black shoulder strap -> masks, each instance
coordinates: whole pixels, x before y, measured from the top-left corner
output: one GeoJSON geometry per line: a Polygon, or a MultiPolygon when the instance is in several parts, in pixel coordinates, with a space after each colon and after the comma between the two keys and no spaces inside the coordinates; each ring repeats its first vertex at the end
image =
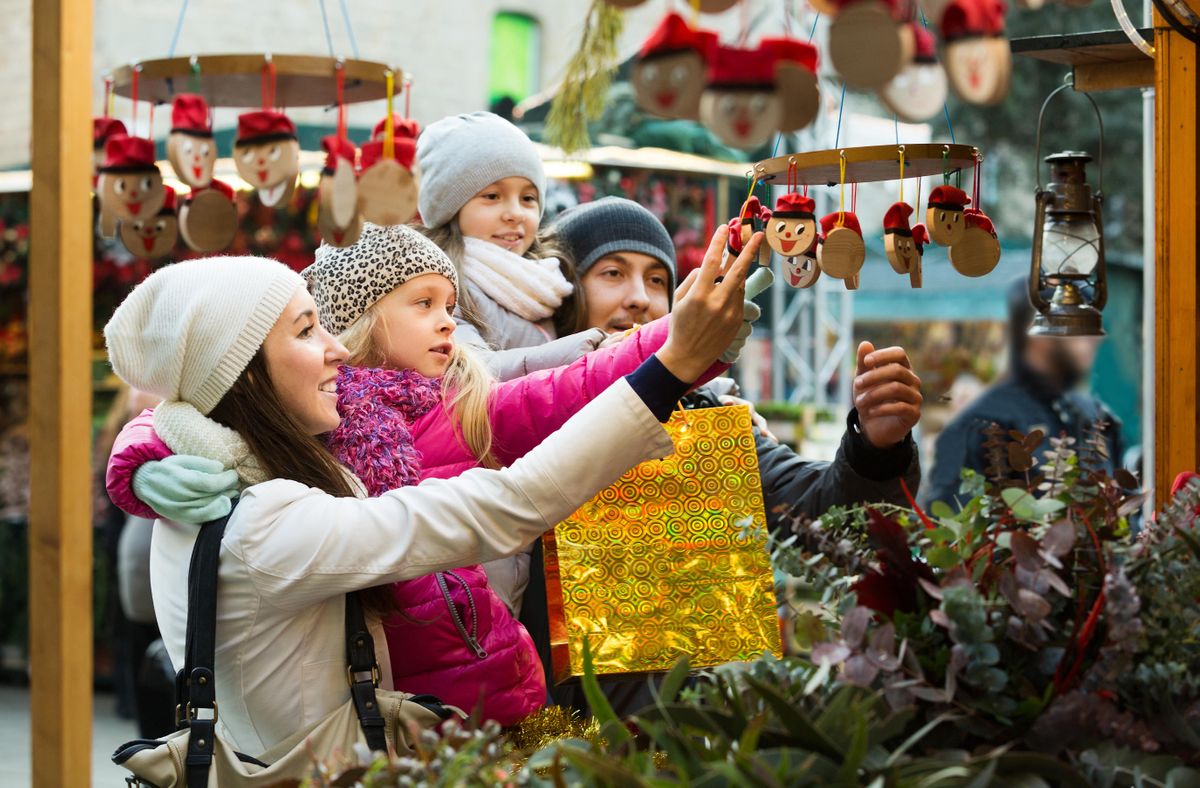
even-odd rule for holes
{"type": "Polygon", "coordinates": [[[375,691],[379,681],[379,672],[372,636],[365,622],[361,602],[356,593],[346,594],[345,617],[346,649],[350,686],[358,718],[368,746],[373,751],[387,751],[384,717],[380,713],[375,691]]]}

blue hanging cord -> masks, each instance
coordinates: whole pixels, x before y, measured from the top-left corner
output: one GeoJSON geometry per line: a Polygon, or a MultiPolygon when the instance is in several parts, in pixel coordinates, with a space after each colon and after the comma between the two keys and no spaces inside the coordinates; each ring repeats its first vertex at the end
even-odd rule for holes
{"type": "Polygon", "coordinates": [[[175,29],[169,44],[167,58],[173,57],[175,52],[177,43],[181,32],[188,4],[188,0],[183,0],[175,29]]]}
{"type": "Polygon", "coordinates": [[[835,134],[835,148],[839,148],[840,138],[840,130],[842,123],[842,117],[846,88],[845,82],[843,81],[841,89],[841,97],[839,103],[839,110],[836,133],[835,134]]]}
{"type": "Polygon", "coordinates": [[[900,141],[898,127],[898,117],[894,112],[893,118],[894,122],[895,138],[896,144],[899,145],[900,141]]]}
{"type": "Polygon", "coordinates": [[[335,57],[334,46],[332,40],[331,31],[325,7],[325,0],[319,0],[321,14],[324,32],[330,57],[335,57]]]}
{"type": "Polygon", "coordinates": [[[341,9],[344,22],[354,58],[359,59],[360,53],[351,22],[347,5],[346,0],[341,0],[341,9]]]}
{"type": "MultiPolygon", "coordinates": [[[[948,109],[948,103],[944,102],[943,106],[949,134],[951,140],[951,144],[955,144],[956,141],[948,109]]],[[[928,31],[928,24],[923,9],[919,9],[921,19],[923,27],[928,31]]]]}
{"type": "Polygon", "coordinates": [[[809,43],[813,38],[818,24],[821,17],[821,13],[817,12],[816,16],[813,23],[808,39],[809,43]]]}

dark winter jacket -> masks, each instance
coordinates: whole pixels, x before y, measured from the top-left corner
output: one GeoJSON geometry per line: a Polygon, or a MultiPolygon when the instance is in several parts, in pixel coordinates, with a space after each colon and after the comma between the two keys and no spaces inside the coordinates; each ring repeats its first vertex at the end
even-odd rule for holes
{"type": "Polygon", "coordinates": [[[1091,425],[1102,423],[1108,456],[1103,466],[1110,473],[1119,466],[1124,448],[1121,433],[1121,423],[1103,402],[1088,393],[1077,391],[1061,392],[1032,370],[1018,364],[1015,372],[987,388],[950,421],[936,441],[934,464],[923,500],[926,505],[939,499],[958,509],[956,501],[960,486],[961,469],[965,467],[981,473],[985,470],[984,431],[993,422],[1006,431],[1013,430],[1025,434],[1041,429],[1046,434],[1036,453],[1039,463],[1050,446],[1050,437],[1069,435],[1081,443],[1091,425]]]}

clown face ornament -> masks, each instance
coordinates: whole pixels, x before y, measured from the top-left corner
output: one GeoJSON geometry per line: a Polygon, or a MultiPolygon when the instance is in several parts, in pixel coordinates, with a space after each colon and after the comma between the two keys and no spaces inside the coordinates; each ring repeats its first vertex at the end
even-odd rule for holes
{"type": "Polygon", "coordinates": [[[903,202],[898,202],[890,206],[884,217],[884,243],[886,256],[894,271],[899,274],[905,274],[909,272],[915,260],[919,257],[913,239],[909,219],[915,209],[903,202]]]}
{"type": "Polygon", "coordinates": [[[876,92],[883,104],[899,118],[907,122],[919,122],[930,119],[942,111],[947,96],[947,80],[945,71],[937,60],[932,35],[921,26],[910,23],[909,27],[916,42],[916,52],[913,59],[889,82],[876,92]]]}
{"type": "Polygon", "coordinates": [[[714,55],[709,74],[709,82],[702,93],[700,101],[700,121],[723,142],[733,147],[744,149],[756,148],[768,142],[783,123],[783,105],[774,83],[774,58],[764,50],[743,50],[719,47],[714,55]]]}
{"type": "Polygon", "coordinates": [[[705,85],[705,72],[708,55],[716,45],[716,36],[709,32],[691,29],[680,15],[672,13],[667,15],[643,45],[638,61],[633,68],[632,79],[637,105],[646,111],[662,117],[695,120],[699,118],[700,97],[705,85]]]}
{"type": "Polygon", "coordinates": [[[942,17],[943,59],[950,86],[965,101],[979,105],[993,105],[1002,101],[1008,92],[1011,76],[1011,48],[1004,34],[1003,4],[998,4],[990,0],[955,0],[946,9],[942,17]]]}
{"type": "Polygon", "coordinates": [[[965,230],[963,212],[970,199],[961,189],[948,185],[937,186],[931,193],[927,205],[926,220],[929,236],[933,242],[943,246],[951,246],[961,241],[965,230]]]}
{"type": "Polygon", "coordinates": [[[816,256],[816,245],[808,252],[792,257],[786,257],[784,267],[787,280],[790,286],[801,289],[812,287],[820,277],[821,271],[816,256]]]}
{"type": "Polygon", "coordinates": [[[854,278],[862,267],[865,260],[865,245],[863,240],[859,221],[854,213],[849,211],[831,213],[821,219],[824,240],[817,246],[817,258],[818,264],[823,272],[837,278],[845,280],[854,278]]]}
{"type": "Polygon", "coordinates": [[[1001,255],[1001,248],[992,222],[983,212],[975,209],[969,209],[963,212],[965,227],[962,239],[951,247],[949,251],[950,262],[960,274],[970,277],[979,277],[991,272],[999,262],[1001,255]]]}
{"type": "Polygon", "coordinates": [[[272,111],[255,111],[239,115],[237,138],[234,144],[234,160],[239,175],[256,189],[260,202],[268,208],[286,204],[294,191],[299,168],[299,146],[294,125],[284,114],[272,111]]]}
{"type": "Polygon", "coordinates": [[[780,130],[786,132],[797,131],[806,127],[815,119],[820,107],[820,91],[817,77],[818,53],[814,46],[798,40],[785,38],[763,38],[759,46],[776,58],[775,77],[776,90],[783,105],[783,117],[780,130]]]}
{"type": "Polygon", "coordinates": [[[212,180],[217,151],[209,119],[209,108],[203,97],[193,94],[180,94],[174,99],[172,107],[172,127],[166,143],[168,159],[180,180],[193,188],[206,188],[212,180]]]}
{"type": "Polygon", "coordinates": [[[163,206],[155,217],[128,222],[121,222],[119,233],[122,243],[131,254],[142,259],[155,260],[165,257],[173,250],[178,237],[178,224],[175,212],[175,192],[170,186],[165,187],[166,195],[163,206]]]}
{"type": "Polygon", "coordinates": [[[108,139],[105,146],[106,154],[104,166],[100,168],[96,189],[100,199],[102,212],[113,219],[130,222],[155,216],[164,204],[165,192],[161,174],[154,159],[154,143],[149,139],[119,135],[114,135],[108,139]]]}
{"type": "Polygon", "coordinates": [[[815,214],[815,202],[811,198],[795,193],[781,195],[777,201],[774,211],[765,225],[765,239],[770,248],[785,258],[796,257],[809,251],[817,240],[817,224],[815,214]]]}
{"type": "Polygon", "coordinates": [[[207,189],[193,190],[179,206],[179,232],[188,248],[201,253],[210,253],[226,249],[233,240],[238,228],[238,217],[232,187],[214,178],[207,189]]]}

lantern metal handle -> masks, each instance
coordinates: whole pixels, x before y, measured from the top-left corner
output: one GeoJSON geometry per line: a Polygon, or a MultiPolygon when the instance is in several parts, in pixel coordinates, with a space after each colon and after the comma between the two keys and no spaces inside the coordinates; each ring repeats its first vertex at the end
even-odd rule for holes
{"type": "MultiPolygon", "coordinates": [[[[1047,107],[1058,94],[1069,88],[1074,89],[1074,79],[1073,72],[1067,74],[1064,84],[1051,92],[1044,101],[1039,112],[1036,138],[1035,169],[1035,183],[1038,191],[1042,190],[1040,177],[1042,160],[1040,154],[1043,118],[1047,107]]],[[[1098,163],[1099,171],[1097,195],[1103,195],[1104,130],[1102,117],[1097,104],[1087,91],[1076,91],[1090,102],[1097,118],[1099,133],[1099,150],[1098,163]]]]}

